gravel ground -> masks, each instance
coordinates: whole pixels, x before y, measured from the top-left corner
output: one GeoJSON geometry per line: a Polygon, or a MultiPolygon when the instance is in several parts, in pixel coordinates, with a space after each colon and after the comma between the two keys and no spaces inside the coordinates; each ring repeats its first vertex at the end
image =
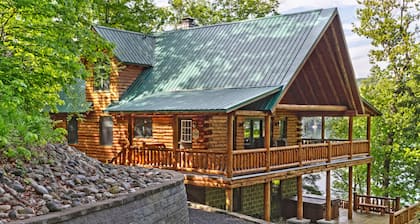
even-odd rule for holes
{"type": "Polygon", "coordinates": [[[54,145],[50,144],[41,149],[33,149],[32,152],[38,154],[29,161],[21,163],[0,156],[0,224],[15,220],[20,220],[81,205],[108,199],[149,187],[172,179],[172,175],[162,170],[137,167],[117,166],[102,163],[95,159],[89,157],[72,147],[65,145],[54,145]]]}

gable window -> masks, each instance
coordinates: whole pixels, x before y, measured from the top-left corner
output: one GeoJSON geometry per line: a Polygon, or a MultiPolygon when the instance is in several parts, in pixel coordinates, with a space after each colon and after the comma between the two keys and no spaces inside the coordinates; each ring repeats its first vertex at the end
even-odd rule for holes
{"type": "Polygon", "coordinates": [[[180,142],[183,143],[192,143],[192,120],[188,119],[189,120],[184,119],[182,120],[180,120],[180,142]]]}
{"type": "Polygon", "coordinates": [[[68,139],[68,144],[77,144],[78,142],[78,122],[76,117],[74,116],[68,121],[67,125],[68,139]]]}
{"type": "Polygon", "coordinates": [[[112,117],[110,116],[105,116],[100,118],[100,144],[103,145],[107,146],[112,145],[113,139],[113,124],[112,117]]]}
{"type": "Polygon", "coordinates": [[[153,136],[152,129],[152,119],[150,118],[136,118],[135,121],[134,129],[134,133],[135,137],[145,138],[149,138],[153,136]]]}
{"type": "Polygon", "coordinates": [[[264,147],[264,124],[263,119],[246,119],[244,123],[244,142],[245,148],[249,149],[254,148],[259,148],[264,147]]]}
{"type": "Polygon", "coordinates": [[[97,91],[102,91],[109,90],[110,86],[110,66],[108,61],[98,61],[94,66],[93,75],[94,73],[94,90],[97,91]]]}

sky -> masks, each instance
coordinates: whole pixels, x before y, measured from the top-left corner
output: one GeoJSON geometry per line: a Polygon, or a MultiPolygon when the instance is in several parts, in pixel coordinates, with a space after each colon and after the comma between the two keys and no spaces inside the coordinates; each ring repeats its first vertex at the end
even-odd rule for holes
{"type": "MultiPolygon", "coordinates": [[[[369,63],[368,54],[370,47],[369,40],[366,39],[355,34],[351,31],[353,27],[353,23],[357,24],[358,22],[356,16],[356,10],[359,6],[356,0],[280,0],[280,3],[278,11],[282,14],[286,14],[324,8],[331,8],[335,7],[338,8],[340,17],[345,35],[346,40],[356,77],[359,78],[368,77],[371,66],[369,63]]],[[[168,6],[168,0],[154,0],[158,6],[168,6]]]]}

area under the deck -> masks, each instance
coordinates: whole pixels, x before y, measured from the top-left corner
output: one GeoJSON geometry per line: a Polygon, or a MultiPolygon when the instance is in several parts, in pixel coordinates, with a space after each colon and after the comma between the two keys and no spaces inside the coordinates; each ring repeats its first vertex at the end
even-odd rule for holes
{"type": "MultiPolygon", "coordinates": [[[[389,223],[389,214],[381,215],[378,213],[365,213],[357,212],[353,211],[353,218],[352,220],[348,220],[347,216],[348,212],[347,209],[340,208],[340,212],[338,220],[337,219],[334,221],[338,221],[338,224],[385,224],[389,223]]],[[[272,223],[281,224],[286,224],[286,221],[275,221],[272,223]]]]}

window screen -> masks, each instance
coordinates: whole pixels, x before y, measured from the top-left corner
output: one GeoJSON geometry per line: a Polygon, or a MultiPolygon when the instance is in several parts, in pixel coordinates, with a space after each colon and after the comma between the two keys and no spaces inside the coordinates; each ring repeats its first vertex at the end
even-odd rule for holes
{"type": "Polygon", "coordinates": [[[68,122],[67,126],[68,138],[68,143],[71,144],[77,144],[78,142],[78,123],[77,118],[73,116],[68,122]]]}
{"type": "Polygon", "coordinates": [[[134,133],[135,137],[151,137],[153,136],[152,127],[152,119],[150,118],[136,118],[135,121],[134,133]]]}

